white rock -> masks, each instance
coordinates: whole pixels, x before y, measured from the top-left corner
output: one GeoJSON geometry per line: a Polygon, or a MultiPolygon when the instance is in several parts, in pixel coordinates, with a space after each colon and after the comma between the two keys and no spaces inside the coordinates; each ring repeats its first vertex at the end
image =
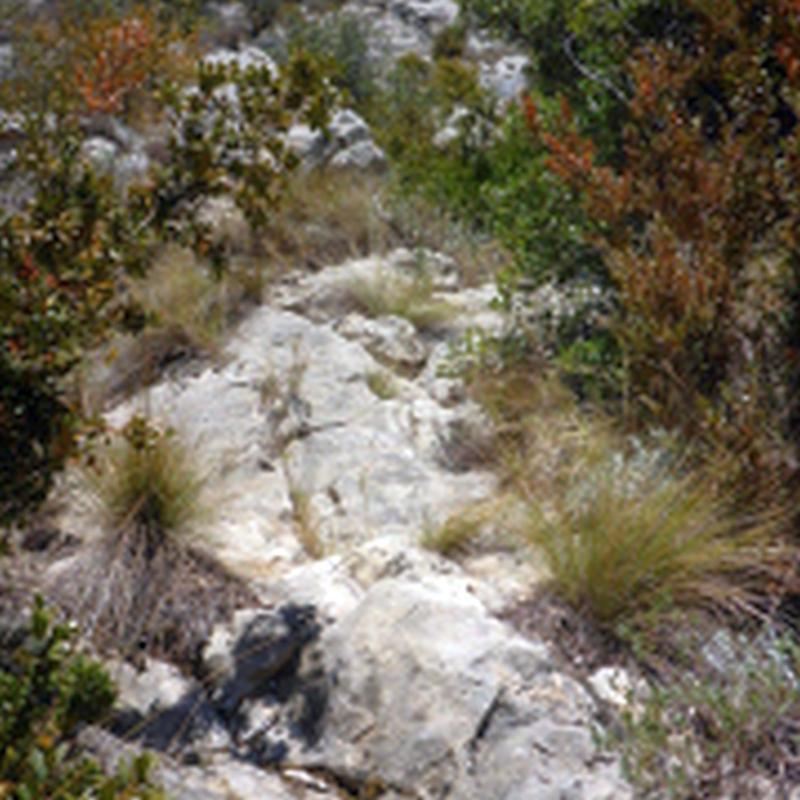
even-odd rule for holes
{"type": "Polygon", "coordinates": [[[630,708],[635,701],[637,695],[642,691],[642,687],[635,684],[628,671],[620,667],[602,667],[591,675],[588,680],[590,685],[599,699],[615,707],[619,710],[630,708]]]}
{"type": "Polygon", "coordinates": [[[291,490],[305,491],[323,543],[335,549],[385,533],[393,533],[415,542],[424,527],[437,524],[466,504],[484,498],[493,490],[495,479],[486,471],[455,472],[448,470],[441,446],[452,437],[451,425],[461,414],[443,407],[419,390],[388,401],[380,401],[368,388],[365,376],[381,368],[358,342],[349,341],[325,325],[316,325],[296,315],[262,307],[246,320],[231,339],[223,355],[227,365],[149,388],[147,394],[121,406],[110,415],[111,424],[121,427],[133,412],[147,410],[156,420],[178,429],[203,457],[217,514],[211,530],[218,552],[230,564],[254,577],[274,575],[297,561],[302,552],[294,535],[291,490]],[[268,383],[277,387],[275,397],[263,396],[268,383]]]}
{"type": "Polygon", "coordinates": [[[454,22],[459,15],[459,4],[453,0],[392,0],[389,5],[392,12],[402,19],[409,20],[430,33],[435,33],[454,22]]]}
{"type": "Polygon", "coordinates": [[[17,140],[25,136],[25,116],[20,112],[10,112],[0,108],[0,142],[17,140]]]}
{"type": "Polygon", "coordinates": [[[191,683],[184,678],[176,667],[167,663],[147,658],[144,669],[137,669],[126,662],[108,662],[109,672],[119,691],[119,703],[124,707],[130,708],[145,716],[158,710],[162,710],[175,705],[192,689],[191,683]]]}
{"type": "Polygon", "coordinates": [[[327,145],[324,135],[321,131],[313,129],[305,123],[298,123],[291,126],[286,135],[286,145],[300,158],[315,161],[320,161],[324,155],[327,145]]]}
{"type": "Polygon", "coordinates": [[[495,94],[501,101],[509,103],[518,101],[521,93],[527,88],[527,79],[526,72],[531,60],[525,55],[508,55],[503,57],[495,63],[490,65],[481,65],[480,84],[495,94]]]}
{"type": "Polygon", "coordinates": [[[355,143],[337,153],[330,161],[331,167],[339,170],[381,171],[387,167],[387,159],[385,153],[370,140],[355,143]]]}
{"type": "Polygon", "coordinates": [[[322,765],[338,774],[375,776],[424,800],[443,797],[476,800],[498,797],[517,798],[630,798],[630,791],[620,779],[617,765],[598,760],[590,729],[594,711],[591,699],[575,681],[557,672],[544,645],[520,638],[486,613],[461,578],[438,575],[420,583],[388,578],[375,585],[352,613],[324,633],[320,644],[326,669],[332,678],[321,738],[313,751],[297,754],[300,763],[322,765]]]}
{"type": "Polygon", "coordinates": [[[322,619],[330,621],[340,618],[351,612],[363,596],[364,590],[362,585],[349,567],[349,560],[338,554],[324,559],[299,566],[292,569],[275,581],[271,581],[264,593],[271,603],[279,604],[292,602],[311,605],[318,609],[322,619]]]}
{"type": "Polygon", "coordinates": [[[114,166],[114,176],[116,185],[121,189],[128,186],[132,183],[145,177],[149,171],[151,165],[150,160],[146,153],[140,150],[135,150],[121,156],[116,162],[114,166]]]}
{"type": "Polygon", "coordinates": [[[109,174],[113,172],[116,160],[119,155],[119,147],[112,141],[100,136],[93,136],[86,139],[81,146],[81,152],[93,169],[102,174],[109,174]]]}
{"type": "Polygon", "coordinates": [[[445,121],[443,126],[436,134],[433,139],[433,144],[437,147],[443,148],[455,141],[460,137],[462,132],[460,124],[465,118],[469,116],[469,111],[462,106],[457,106],[445,121]]]}
{"type": "Polygon", "coordinates": [[[236,65],[240,70],[245,71],[252,68],[259,69],[268,69],[274,76],[278,70],[274,61],[262,50],[256,47],[249,46],[237,50],[224,48],[216,50],[202,58],[202,63],[208,66],[224,65],[225,67],[236,65]]]}
{"type": "Polygon", "coordinates": [[[332,139],[337,143],[338,147],[343,148],[370,139],[370,130],[368,125],[361,116],[351,109],[343,109],[334,113],[328,125],[329,132],[332,139]]]}
{"type": "Polygon", "coordinates": [[[407,319],[396,316],[385,316],[374,320],[354,313],[347,316],[334,327],[343,337],[360,342],[370,354],[380,361],[405,368],[417,368],[425,362],[427,355],[427,348],[420,338],[413,324],[407,319]]]}

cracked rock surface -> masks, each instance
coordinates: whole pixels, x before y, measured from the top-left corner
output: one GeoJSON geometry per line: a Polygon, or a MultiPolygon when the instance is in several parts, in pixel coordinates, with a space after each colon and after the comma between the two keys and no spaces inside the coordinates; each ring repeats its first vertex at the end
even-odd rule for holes
{"type": "MultiPolygon", "coordinates": [[[[386,800],[550,800],[622,800],[631,796],[615,761],[598,752],[591,733],[599,718],[594,695],[559,669],[545,642],[522,637],[496,615],[532,587],[542,573],[523,553],[498,546],[455,563],[420,546],[425,531],[496,493],[496,479],[470,448],[490,446],[490,426],[455,378],[439,376],[451,348],[474,322],[497,331],[501,322],[490,308],[491,286],[462,290],[447,259],[429,257],[437,299],[449,302],[455,314],[434,331],[421,332],[404,318],[356,316],[348,298],[353,282],[377,275],[394,279],[413,267],[409,252],[399,251],[288,279],[232,333],[219,360],[168,378],[111,410],[108,420],[117,427],[139,411],[182,432],[202,460],[215,510],[207,545],[252,586],[263,606],[238,611],[230,623],[216,627],[192,676],[153,660],[114,666],[122,693],[112,732],[163,753],[160,775],[175,797],[238,800],[369,796],[386,800]],[[368,378],[380,370],[391,375],[392,392],[376,393],[368,378]],[[315,538],[323,555],[311,558],[302,536],[315,538]],[[413,366],[397,354],[413,353],[413,366]]],[[[100,731],[86,734],[98,755],[114,750],[115,737],[100,731]]],[[[78,536],[87,523],[76,510],[63,521],[78,536]]]]}

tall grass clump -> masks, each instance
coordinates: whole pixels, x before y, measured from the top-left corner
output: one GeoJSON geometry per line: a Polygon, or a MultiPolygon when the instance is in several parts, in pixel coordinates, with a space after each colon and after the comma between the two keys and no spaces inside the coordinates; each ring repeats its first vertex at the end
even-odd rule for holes
{"type": "Polygon", "coordinates": [[[205,482],[194,463],[196,456],[185,447],[174,432],[158,430],[144,418],[135,416],[123,430],[121,438],[96,455],[88,474],[101,525],[101,535],[86,543],[66,574],[59,576],[52,591],[62,605],[79,621],[101,650],[109,649],[131,657],[143,651],[190,668],[214,625],[253,598],[247,588],[197,543],[198,526],[207,513],[201,497],[205,482]]]}
{"type": "Polygon", "coordinates": [[[779,513],[743,513],[717,491],[718,477],[693,471],[675,474],[664,467],[650,464],[641,465],[587,449],[555,483],[556,491],[543,502],[529,497],[530,519],[527,535],[544,556],[556,593],[602,626],[613,629],[618,623],[636,621],[660,606],[694,607],[738,615],[756,614],[769,571],[777,564],[779,513]]]}
{"type": "Polygon", "coordinates": [[[120,440],[112,444],[101,456],[101,466],[92,479],[106,529],[114,531],[130,526],[155,532],[164,537],[173,537],[186,531],[202,514],[201,495],[205,481],[191,462],[190,454],[174,431],[159,432],[142,417],[134,417],[124,429],[120,440]]]}

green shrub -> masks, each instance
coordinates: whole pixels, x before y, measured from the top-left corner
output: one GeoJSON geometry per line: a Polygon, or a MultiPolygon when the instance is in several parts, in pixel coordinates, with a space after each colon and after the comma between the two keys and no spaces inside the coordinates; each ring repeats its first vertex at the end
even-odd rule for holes
{"type": "Polygon", "coordinates": [[[686,4],[694,20],[683,41],[650,44],[628,61],[632,85],[622,164],[606,165],[596,143],[582,134],[567,102],[556,124],[544,123],[534,102],[527,103],[528,126],[548,152],[547,167],[577,193],[594,224],[587,234],[602,254],[618,310],[607,325],[622,355],[632,421],[681,430],[713,451],[720,448],[738,456],[733,473],[743,494],[772,491],[777,483],[787,483],[795,467],[790,445],[796,446],[797,326],[797,237],[800,200],[798,193],[798,64],[796,49],[800,36],[795,13],[782,1],[714,4],[696,0],[686,4]]]}
{"type": "MultiPolygon", "coordinates": [[[[478,234],[495,238],[510,254],[512,261],[498,277],[501,293],[509,301],[517,284],[538,285],[551,280],[566,281],[579,276],[605,282],[605,270],[597,249],[585,236],[593,227],[576,194],[546,168],[547,151],[541,144],[537,150],[520,109],[513,107],[501,112],[479,86],[471,68],[456,59],[439,59],[433,66],[412,55],[400,60],[389,78],[388,88],[376,102],[371,120],[377,139],[393,161],[395,191],[401,196],[420,196],[478,234]],[[455,108],[460,108],[456,138],[444,144],[436,144],[435,137],[455,108]]],[[[543,107],[552,107],[553,102],[543,99],[543,107]]]]}
{"type": "Polygon", "coordinates": [[[467,30],[466,26],[461,20],[444,28],[438,33],[434,39],[432,50],[432,54],[435,60],[443,58],[459,58],[463,57],[466,44],[467,30]]]}
{"type": "Polygon", "coordinates": [[[355,108],[363,113],[368,113],[378,90],[377,68],[370,56],[367,24],[355,14],[344,12],[331,13],[317,20],[309,20],[302,11],[296,9],[294,13],[286,14],[283,23],[285,40],[275,53],[280,62],[290,58],[293,53],[306,52],[325,64],[326,73],[334,85],[355,108]]]}
{"type": "MultiPolygon", "coordinates": [[[[34,61],[24,77],[31,90],[20,92],[15,109],[22,115],[24,135],[8,171],[30,186],[32,197],[23,207],[0,218],[0,485],[0,521],[7,522],[41,500],[70,449],[79,414],[65,399],[63,381],[85,352],[101,344],[115,329],[137,330],[147,321],[129,295],[129,279],[145,273],[166,241],[191,247],[219,273],[225,266],[226,249],[198,219],[197,209],[205,198],[231,194],[253,229],[263,228],[280,196],[285,176],[294,163],[277,134],[298,116],[317,126],[324,123],[332,96],[312,60],[298,56],[276,77],[267,69],[238,70],[235,66],[199,66],[194,89],[188,90],[183,84],[160,80],[149,94],[172,122],[168,163],[119,193],[108,176],[98,175],[82,156],[83,122],[106,78],[70,54],[65,63],[87,92],[76,96],[62,63],[55,71],[34,61]],[[221,87],[232,84],[236,87],[238,126],[231,128],[232,103],[221,87]]],[[[120,94],[148,80],[150,38],[144,38],[142,62],[121,77],[120,94]]],[[[113,17],[105,29],[127,60],[128,42],[112,34],[128,25],[138,32],[138,17],[113,17]]],[[[38,54],[46,57],[46,38],[38,54]]]]}
{"type": "Polygon", "coordinates": [[[98,722],[108,714],[115,699],[115,692],[108,676],[100,666],[75,651],[69,628],[62,624],[53,624],[40,598],[34,607],[26,637],[9,655],[0,652],[0,797],[9,800],[38,800],[46,797],[55,800],[88,800],[94,798],[138,797],[142,800],[157,800],[164,795],[147,780],[149,761],[144,756],[123,767],[113,776],[105,775],[97,763],[83,756],[75,746],[74,737],[81,724],[98,722]]]}
{"type": "MultiPolygon", "coordinates": [[[[766,796],[770,785],[777,793],[796,787],[799,777],[796,752],[800,743],[797,721],[800,716],[800,648],[791,635],[762,634],[754,640],[718,629],[712,639],[697,632],[682,635],[667,668],[663,656],[658,658],[662,673],[645,697],[631,698],[631,705],[622,713],[620,729],[606,741],[622,753],[624,771],[641,798],[746,798],[766,796]],[[710,665],[706,654],[716,641],[728,642],[722,673],[710,665]]],[[[646,659],[653,656],[646,648],[639,654],[646,659]]]]}
{"type": "Polygon", "coordinates": [[[580,129],[595,141],[602,158],[614,160],[619,156],[622,130],[627,118],[627,102],[633,87],[626,65],[627,60],[642,43],[655,40],[678,43],[691,33],[694,21],[691,5],[678,0],[624,0],[620,2],[584,2],[580,0],[513,0],[509,3],[490,0],[461,0],[462,11],[467,19],[489,28],[522,46],[532,61],[532,85],[545,97],[566,96],[570,102],[580,129]]]}

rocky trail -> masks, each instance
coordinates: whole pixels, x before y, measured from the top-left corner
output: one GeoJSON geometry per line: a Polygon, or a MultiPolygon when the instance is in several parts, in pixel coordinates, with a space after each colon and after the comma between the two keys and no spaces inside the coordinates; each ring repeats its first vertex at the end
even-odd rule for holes
{"type": "MultiPolygon", "coordinates": [[[[454,562],[422,546],[425,533],[494,494],[497,481],[481,459],[491,427],[458,380],[440,374],[469,326],[497,330],[503,320],[489,308],[494,286],[460,289],[456,264],[442,256],[398,251],[284,279],[272,289],[270,300],[243,319],[214,363],[192,364],[113,409],[108,421],[118,427],[138,411],[181,432],[203,468],[215,512],[205,527],[205,545],[248,584],[260,601],[215,629],[194,676],[146,656],[137,666],[120,662],[111,670],[122,691],[115,729],[126,740],[164,752],[160,775],[176,798],[297,798],[340,797],[426,798],[622,798],[629,795],[614,759],[599,754],[592,733],[599,720],[596,693],[563,672],[546,642],[523,637],[497,615],[530,592],[541,572],[528,551],[494,544],[454,562]],[[428,261],[437,301],[449,303],[449,318],[423,334],[402,316],[367,317],[349,309],[355,281],[406,281],[421,265],[428,261]]],[[[75,502],[60,522],[61,529],[78,539],[91,523],[91,508],[75,502]]],[[[92,750],[113,760],[122,744],[107,732],[92,728],[83,737],[92,750]]],[[[69,565],[58,561],[50,569],[56,577],[69,565]]]]}

